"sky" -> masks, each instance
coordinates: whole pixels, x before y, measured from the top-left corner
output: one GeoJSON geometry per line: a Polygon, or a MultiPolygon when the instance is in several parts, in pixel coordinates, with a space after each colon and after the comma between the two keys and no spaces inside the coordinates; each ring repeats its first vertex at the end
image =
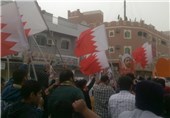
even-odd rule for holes
{"type": "MultiPolygon", "coordinates": [[[[123,8],[124,4],[124,0],[37,0],[38,3],[42,10],[46,10],[47,12],[51,13],[56,17],[60,16],[67,19],[68,11],[68,10],[73,11],[79,9],[81,13],[82,12],[97,10],[101,10],[103,12],[104,18],[104,22],[117,21],[118,14],[119,16],[123,18],[124,14],[124,10],[123,8]]],[[[139,22],[141,19],[145,21],[146,24],[152,24],[159,31],[170,31],[170,0],[126,0],[126,16],[133,21],[135,20],[139,22]]]]}

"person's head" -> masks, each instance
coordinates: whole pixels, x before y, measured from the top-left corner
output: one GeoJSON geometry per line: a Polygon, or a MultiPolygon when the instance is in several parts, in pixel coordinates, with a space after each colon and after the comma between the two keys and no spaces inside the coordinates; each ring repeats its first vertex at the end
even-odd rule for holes
{"type": "Polygon", "coordinates": [[[122,63],[124,63],[125,67],[130,68],[132,64],[132,57],[128,54],[124,54],[122,57],[122,63]]]}
{"type": "Polygon", "coordinates": [[[132,73],[127,73],[126,76],[129,76],[133,81],[135,79],[135,75],[132,73]]]}
{"type": "Polygon", "coordinates": [[[72,71],[67,69],[65,70],[64,70],[60,73],[59,78],[59,82],[61,83],[67,81],[75,82],[74,81],[74,75],[72,71]]]}
{"type": "Polygon", "coordinates": [[[106,83],[104,84],[108,84],[110,81],[108,76],[106,75],[102,75],[100,81],[101,82],[106,83]]]}
{"type": "Polygon", "coordinates": [[[21,89],[21,95],[25,101],[29,101],[29,103],[36,105],[37,105],[41,97],[41,87],[38,83],[37,81],[33,80],[29,80],[25,81],[21,89]]]}
{"type": "Polygon", "coordinates": [[[136,107],[142,110],[147,110],[152,112],[158,115],[161,115],[162,111],[163,103],[163,87],[156,83],[152,81],[147,80],[143,80],[145,81],[142,81],[138,83],[137,82],[136,89],[136,107]]]}
{"type": "Polygon", "coordinates": [[[130,91],[132,88],[133,83],[132,79],[128,76],[121,76],[118,80],[118,85],[120,90],[126,90],[130,91]]]}
{"type": "Polygon", "coordinates": [[[87,86],[86,88],[87,81],[84,79],[79,80],[75,81],[76,86],[82,90],[85,90],[86,92],[87,86]]]}
{"type": "Polygon", "coordinates": [[[22,70],[28,73],[28,65],[26,64],[22,64],[17,68],[20,70],[22,70]]]}
{"type": "Polygon", "coordinates": [[[45,73],[50,74],[50,64],[45,64],[43,68],[44,72],[47,72],[45,73]]]}
{"type": "Polygon", "coordinates": [[[14,81],[14,84],[17,84],[22,85],[25,80],[27,80],[28,75],[28,71],[23,69],[17,69],[15,72],[14,70],[13,77],[12,77],[14,81]]]}
{"type": "Polygon", "coordinates": [[[154,81],[164,87],[165,87],[165,80],[160,78],[156,78],[155,80],[154,78],[154,81]]]}

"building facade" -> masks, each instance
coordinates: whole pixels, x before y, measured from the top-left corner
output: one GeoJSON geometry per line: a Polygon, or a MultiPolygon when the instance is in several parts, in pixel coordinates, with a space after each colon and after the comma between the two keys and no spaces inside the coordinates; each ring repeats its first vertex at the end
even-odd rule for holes
{"type": "Polygon", "coordinates": [[[54,17],[53,14],[42,11],[42,14],[46,23],[48,27],[48,30],[42,32],[29,37],[28,42],[29,40],[30,47],[29,51],[24,53],[20,53],[13,55],[8,56],[9,62],[9,67],[10,69],[8,73],[7,69],[8,71],[7,57],[1,58],[1,71],[2,77],[10,79],[6,76],[9,72],[11,77],[13,72],[20,64],[21,64],[25,61],[26,61],[29,55],[31,54],[32,58],[32,62],[36,70],[37,69],[43,69],[43,66],[48,63],[51,63],[58,74],[62,69],[66,67],[73,70],[77,73],[78,76],[82,76],[81,72],[79,70],[79,60],[78,58],[74,56],[74,52],[75,42],[80,33],[88,28],[87,26],[78,24],[72,23],[66,19],[61,17],[54,17]]]}
{"type": "Polygon", "coordinates": [[[139,22],[135,21],[122,20],[120,17],[118,20],[119,21],[103,22],[103,18],[99,18],[98,19],[99,13],[101,17],[103,17],[103,13],[102,12],[94,11],[88,12],[88,14],[85,13],[87,12],[81,13],[79,9],[75,11],[68,11],[68,20],[75,23],[82,23],[86,22],[89,27],[93,27],[97,26],[101,24],[105,24],[109,48],[107,52],[107,57],[110,64],[113,65],[113,70],[117,73],[118,73],[120,57],[125,53],[133,54],[132,53],[132,51],[141,46],[146,42],[147,42],[152,45],[153,57],[153,63],[149,65],[144,69],[139,66],[141,65],[136,65],[136,71],[141,74],[143,75],[147,73],[150,75],[154,67],[154,63],[156,63],[157,59],[161,57],[165,57],[169,58],[170,56],[170,36],[166,34],[155,29],[154,25],[149,25],[145,24],[144,20],[140,20],[139,22]],[[93,18],[95,18],[97,19],[90,20],[88,20],[93,18]],[[93,17],[92,18],[88,18],[91,17],[93,17]]]}

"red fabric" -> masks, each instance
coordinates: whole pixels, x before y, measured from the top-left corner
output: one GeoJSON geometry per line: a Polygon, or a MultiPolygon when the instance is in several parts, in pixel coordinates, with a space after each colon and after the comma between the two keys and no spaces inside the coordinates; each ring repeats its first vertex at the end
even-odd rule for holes
{"type": "Polygon", "coordinates": [[[90,75],[101,71],[101,68],[98,61],[97,60],[96,55],[92,54],[86,58],[82,59],[80,62],[80,69],[82,73],[86,75],[90,75]]]}
{"type": "Polygon", "coordinates": [[[19,17],[18,9],[15,3],[10,3],[8,4],[2,5],[2,15],[0,23],[1,23],[1,55],[0,55],[1,57],[13,54],[16,54],[18,52],[22,52],[28,49],[29,47],[28,42],[25,36],[24,30],[23,29],[23,25],[20,18],[19,17]]]}
{"type": "Polygon", "coordinates": [[[79,37],[76,42],[76,46],[75,51],[74,51],[76,56],[80,56],[88,54],[94,52],[96,52],[96,46],[94,45],[95,43],[95,41],[91,40],[95,37],[90,34],[94,33],[92,31],[92,29],[89,29],[81,33],[79,37]]]}
{"type": "MultiPolygon", "coordinates": [[[[10,54],[15,54],[16,52],[9,49],[11,48],[17,43],[15,42],[5,40],[11,35],[10,33],[2,32],[1,33],[1,57],[6,56],[10,54]]],[[[2,29],[7,26],[7,24],[1,23],[1,29],[2,29]]]]}
{"type": "Polygon", "coordinates": [[[129,68],[125,67],[124,68],[124,63],[123,65],[121,61],[119,64],[119,69],[120,75],[125,75],[129,73],[133,73],[134,75],[135,70],[134,65],[135,65],[133,61],[132,62],[132,63],[130,67],[129,68]]]}
{"type": "Polygon", "coordinates": [[[145,68],[147,64],[147,61],[145,55],[145,51],[143,47],[140,47],[138,48],[132,52],[132,55],[134,59],[136,62],[136,63],[140,63],[143,68],[145,68]]]}

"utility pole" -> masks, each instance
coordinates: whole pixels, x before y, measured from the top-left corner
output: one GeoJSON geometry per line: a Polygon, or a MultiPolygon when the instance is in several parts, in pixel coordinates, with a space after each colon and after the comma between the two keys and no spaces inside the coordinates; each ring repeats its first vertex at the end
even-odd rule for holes
{"type": "Polygon", "coordinates": [[[126,12],[126,0],[124,0],[124,20],[127,21],[126,12]]]}

